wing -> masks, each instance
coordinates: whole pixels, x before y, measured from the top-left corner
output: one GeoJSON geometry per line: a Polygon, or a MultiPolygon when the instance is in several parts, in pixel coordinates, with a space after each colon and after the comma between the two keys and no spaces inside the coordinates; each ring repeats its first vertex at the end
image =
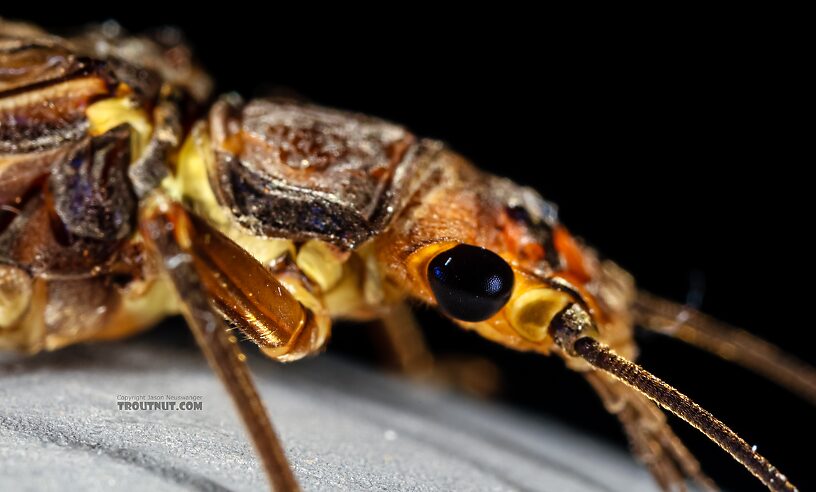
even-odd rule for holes
{"type": "Polygon", "coordinates": [[[399,209],[416,167],[436,149],[418,141],[402,127],[371,117],[282,100],[262,99],[246,103],[235,97],[227,97],[216,103],[210,115],[209,126],[215,160],[209,176],[220,204],[228,208],[239,222],[259,235],[295,239],[317,238],[344,248],[352,248],[380,232],[399,209]]]}

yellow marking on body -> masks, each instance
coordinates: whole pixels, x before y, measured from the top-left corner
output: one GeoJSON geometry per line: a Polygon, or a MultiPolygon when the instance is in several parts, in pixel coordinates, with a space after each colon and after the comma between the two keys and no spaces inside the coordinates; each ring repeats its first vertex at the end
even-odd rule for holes
{"type": "Polygon", "coordinates": [[[318,240],[309,240],[299,249],[296,260],[297,265],[303,273],[319,286],[323,292],[327,292],[339,282],[343,274],[343,265],[344,261],[340,259],[335,251],[327,244],[318,240]]]}
{"type": "Polygon", "coordinates": [[[525,291],[511,300],[506,307],[508,320],[510,324],[518,334],[529,341],[538,342],[544,341],[548,335],[548,328],[552,319],[572,301],[570,296],[560,291],[545,287],[536,287],[525,291]]]}
{"type": "Polygon", "coordinates": [[[229,222],[227,214],[218,203],[210,185],[208,174],[208,163],[210,159],[208,150],[211,146],[206,124],[200,121],[193,128],[190,134],[185,140],[180,150],[175,177],[169,177],[162,183],[169,195],[174,199],[181,202],[188,202],[193,204],[196,212],[200,213],[214,225],[221,226],[229,222]]]}
{"type": "Polygon", "coordinates": [[[343,264],[342,274],[338,282],[328,291],[323,293],[324,302],[332,317],[360,321],[365,321],[381,317],[386,312],[394,305],[405,300],[406,293],[396,285],[387,281],[384,277],[377,260],[375,243],[369,242],[353,252],[343,264]]]}
{"type": "Polygon", "coordinates": [[[100,135],[124,123],[128,124],[132,127],[131,138],[131,157],[132,161],[138,160],[148,143],[152,134],[153,128],[148,115],[135,99],[128,97],[116,97],[102,100],[94,103],[86,108],[86,116],[90,124],[90,133],[94,136],[100,135]]]}
{"type": "Polygon", "coordinates": [[[328,311],[333,318],[338,318],[360,320],[367,320],[377,317],[378,312],[385,308],[383,303],[372,304],[367,301],[364,288],[365,284],[364,278],[368,277],[368,273],[365,268],[364,260],[354,253],[342,266],[342,273],[336,284],[328,291],[323,293],[323,301],[328,311]]]}
{"type": "Polygon", "coordinates": [[[399,294],[395,296],[393,290],[389,291],[387,287],[376,250],[375,241],[370,241],[359,248],[356,252],[362,260],[364,265],[363,294],[363,301],[370,306],[380,306],[397,302],[401,302],[405,294],[400,290],[399,294]]]}
{"type": "Polygon", "coordinates": [[[283,256],[287,254],[294,256],[295,252],[295,247],[293,242],[289,240],[276,238],[268,238],[255,236],[245,233],[237,227],[231,227],[224,233],[254,257],[257,261],[266,266],[270,265],[283,256]]]}
{"type": "Polygon", "coordinates": [[[162,187],[174,200],[191,205],[194,211],[203,217],[212,225],[242,247],[263,265],[269,265],[285,254],[295,255],[295,247],[292,241],[285,239],[256,236],[244,230],[226,208],[219,204],[210,184],[209,171],[212,165],[211,145],[206,123],[199,122],[182,145],[175,176],[169,176],[162,182],[162,187]]]}

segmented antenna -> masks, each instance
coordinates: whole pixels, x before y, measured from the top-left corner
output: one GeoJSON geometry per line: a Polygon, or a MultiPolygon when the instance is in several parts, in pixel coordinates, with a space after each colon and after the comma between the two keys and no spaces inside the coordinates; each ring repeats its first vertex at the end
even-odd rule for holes
{"type": "Polygon", "coordinates": [[[628,385],[632,386],[703,433],[716,443],[744,466],[771,490],[777,492],[794,492],[798,490],[782,473],[733,431],[709,412],[680,392],[636,364],[613,353],[610,348],[590,337],[583,337],[574,342],[572,351],[593,366],[606,372],[628,385]]]}
{"type": "Polygon", "coordinates": [[[581,358],[595,368],[607,373],[636,390],[696,428],[717,444],[774,492],[798,492],[797,488],[773,465],[733,431],[710,413],[685,395],[636,364],[614,353],[609,347],[595,339],[597,332],[589,315],[577,303],[569,306],[552,321],[549,330],[555,342],[571,356],[581,358]]]}

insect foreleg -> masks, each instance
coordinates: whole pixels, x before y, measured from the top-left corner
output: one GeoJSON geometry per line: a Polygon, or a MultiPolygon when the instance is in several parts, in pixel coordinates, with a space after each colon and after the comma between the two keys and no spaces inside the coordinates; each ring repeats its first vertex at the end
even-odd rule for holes
{"type": "Polygon", "coordinates": [[[428,347],[422,332],[411,310],[403,301],[391,307],[379,319],[378,340],[384,351],[388,352],[391,365],[400,372],[412,377],[425,377],[433,370],[434,358],[428,347]]]}
{"type": "Polygon", "coordinates": [[[428,346],[422,331],[413,314],[406,302],[400,302],[388,309],[380,318],[376,332],[377,338],[383,351],[387,353],[394,368],[408,377],[457,388],[479,397],[487,397],[495,394],[500,386],[500,373],[495,364],[483,357],[454,355],[439,357],[433,354],[428,346]]]}
{"type": "MultiPolygon", "coordinates": [[[[274,280],[258,278],[259,272],[241,270],[247,260],[240,256],[246,253],[215,231],[201,232],[202,224],[196,224],[198,229],[194,228],[190,217],[180,205],[160,200],[148,207],[141,217],[140,228],[148,247],[156,256],[181,298],[181,310],[207,360],[224,384],[234,402],[253,441],[274,491],[293,491],[299,489],[283,450],[245,364],[245,357],[236,343],[237,339],[229,333],[223,318],[223,309],[210,299],[213,280],[223,275],[223,289],[229,284],[231,275],[218,269],[220,260],[231,263],[234,274],[249,275],[246,279],[252,287],[262,281],[267,288],[254,291],[260,294],[267,291],[279,292],[279,302],[272,307],[277,313],[271,313],[264,320],[275,318],[283,332],[288,332],[292,338],[299,328],[291,324],[294,306],[282,306],[289,301],[295,301],[269,283],[274,280]],[[201,248],[213,246],[211,253],[225,254],[223,258],[203,258],[201,248]]],[[[236,308],[250,309],[246,302],[236,299],[236,308]]]]}
{"type": "Polygon", "coordinates": [[[785,353],[777,347],[741,329],[729,326],[695,310],[644,292],[639,291],[634,310],[637,323],[645,329],[677,338],[729,361],[734,362],[784,387],[816,405],[816,368],[785,353]]]}

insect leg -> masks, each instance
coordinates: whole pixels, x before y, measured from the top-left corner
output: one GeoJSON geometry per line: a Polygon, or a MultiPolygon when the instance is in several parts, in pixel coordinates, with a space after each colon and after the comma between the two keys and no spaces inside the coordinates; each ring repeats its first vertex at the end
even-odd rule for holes
{"type": "Polygon", "coordinates": [[[418,325],[412,312],[405,302],[401,302],[392,306],[379,320],[378,334],[383,335],[378,338],[392,357],[395,368],[406,375],[422,377],[428,374],[433,370],[434,358],[427,345],[421,329],[418,325]]]}
{"type": "Polygon", "coordinates": [[[729,361],[736,363],[784,387],[816,405],[816,368],[785,353],[777,347],[741,329],[729,326],[693,309],[644,292],[639,291],[634,310],[637,323],[645,329],[677,338],[729,361]]]}
{"type": "Polygon", "coordinates": [[[661,489],[668,492],[673,491],[685,492],[687,490],[685,478],[681,473],[676,463],[668,456],[660,442],[649,432],[643,428],[643,424],[638,414],[628,405],[617,415],[631,443],[633,452],[647,467],[661,489]]]}
{"type": "Polygon", "coordinates": [[[193,237],[196,233],[187,214],[179,205],[165,202],[147,207],[141,219],[141,231],[148,247],[158,258],[163,269],[174,285],[181,299],[182,312],[207,360],[222,381],[236,406],[255,446],[274,490],[279,491],[294,491],[299,489],[284,452],[245,364],[245,357],[238,347],[236,338],[229,334],[221,313],[206,291],[208,272],[197,260],[194,241],[210,241],[213,237],[193,237]]]}
{"type": "Polygon", "coordinates": [[[465,356],[452,356],[436,357],[429,349],[422,331],[408,305],[403,302],[394,305],[380,318],[377,336],[385,351],[391,355],[397,370],[408,376],[458,388],[476,396],[487,397],[496,393],[499,387],[500,374],[497,367],[486,358],[465,356]]]}

